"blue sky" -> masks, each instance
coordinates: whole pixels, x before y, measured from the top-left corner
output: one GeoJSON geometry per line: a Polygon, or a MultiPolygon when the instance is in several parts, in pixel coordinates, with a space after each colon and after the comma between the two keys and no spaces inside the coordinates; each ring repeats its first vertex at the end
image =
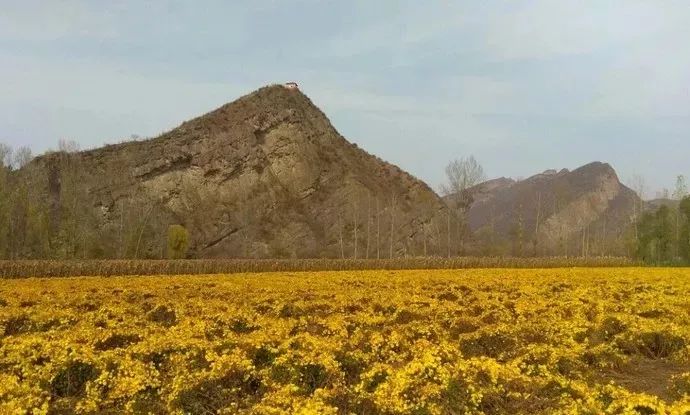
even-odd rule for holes
{"type": "Polygon", "coordinates": [[[624,181],[634,174],[645,176],[650,192],[673,185],[676,174],[690,175],[690,7],[686,1],[555,1],[280,1],[100,1],[0,0],[0,141],[16,146],[28,145],[37,153],[55,146],[60,138],[74,139],[86,148],[116,142],[133,134],[151,137],[266,84],[294,80],[328,115],[337,129],[350,140],[436,186],[443,180],[443,167],[450,159],[474,154],[490,176],[526,176],[551,168],[572,168],[594,160],[611,162],[624,181]]]}

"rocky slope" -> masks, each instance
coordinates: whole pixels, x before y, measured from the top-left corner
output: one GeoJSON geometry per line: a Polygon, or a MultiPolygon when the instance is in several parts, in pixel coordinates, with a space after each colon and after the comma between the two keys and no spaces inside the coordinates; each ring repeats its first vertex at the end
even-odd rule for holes
{"type": "Polygon", "coordinates": [[[590,255],[611,254],[624,254],[635,209],[641,203],[634,192],[620,182],[614,169],[608,164],[595,162],[571,171],[565,170],[550,170],[520,181],[502,178],[483,183],[470,190],[475,199],[468,212],[468,222],[475,236],[475,244],[479,246],[490,244],[512,253],[547,255],[579,255],[584,252],[590,255]]]}
{"type": "Polygon", "coordinates": [[[97,224],[102,240],[114,241],[100,255],[109,256],[126,234],[130,235],[129,245],[136,245],[136,256],[158,257],[163,255],[166,226],[175,223],[183,224],[189,231],[191,240],[190,254],[197,257],[353,257],[379,256],[417,254],[434,245],[434,236],[428,230],[444,204],[428,186],[395,166],[367,153],[342,137],[318,108],[301,91],[273,85],[258,90],[205,115],[186,122],[171,131],[151,140],[125,143],[69,155],[55,153],[40,157],[25,169],[23,177],[31,177],[46,194],[53,229],[63,229],[71,194],[80,193],[78,199],[88,200],[88,214],[97,224]],[[71,179],[73,190],[67,192],[71,179]]]}

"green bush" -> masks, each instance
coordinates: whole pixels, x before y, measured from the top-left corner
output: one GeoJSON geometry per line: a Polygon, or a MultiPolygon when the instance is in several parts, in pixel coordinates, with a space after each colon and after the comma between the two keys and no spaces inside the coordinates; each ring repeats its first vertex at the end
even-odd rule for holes
{"type": "Polygon", "coordinates": [[[167,250],[168,258],[171,259],[182,259],[186,257],[187,252],[189,245],[189,235],[187,230],[182,225],[173,225],[168,228],[167,250]]]}

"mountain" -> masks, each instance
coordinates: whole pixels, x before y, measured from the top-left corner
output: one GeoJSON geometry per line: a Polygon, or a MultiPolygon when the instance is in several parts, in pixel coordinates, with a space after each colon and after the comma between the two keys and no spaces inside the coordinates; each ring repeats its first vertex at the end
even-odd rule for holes
{"type": "Polygon", "coordinates": [[[625,254],[636,207],[641,206],[641,202],[635,193],[621,183],[615,171],[609,164],[594,162],[573,170],[549,170],[520,181],[504,178],[487,181],[469,190],[473,200],[468,211],[468,224],[474,235],[474,245],[477,250],[495,249],[502,252],[545,255],[587,254],[594,255],[610,254],[615,255],[625,254]]]}
{"type": "Polygon", "coordinates": [[[677,209],[680,203],[678,200],[667,198],[656,198],[658,199],[646,200],[644,206],[646,210],[655,211],[662,206],[666,206],[672,209],[677,209]]]}
{"type": "Polygon", "coordinates": [[[440,234],[430,232],[431,224],[444,208],[443,202],[426,184],[395,166],[367,153],[341,136],[320,109],[298,89],[279,84],[262,88],[150,140],[124,143],[72,154],[52,153],[39,157],[15,175],[16,182],[25,184],[29,193],[42,202],[50,248],[53,256],[85,256],[160,257],[164,255],[167,229],[171,224],[181,224],[189,231],[189,253],[194,257],[354,257],[370,256],[413,255],[439,245],[440,234]]]}

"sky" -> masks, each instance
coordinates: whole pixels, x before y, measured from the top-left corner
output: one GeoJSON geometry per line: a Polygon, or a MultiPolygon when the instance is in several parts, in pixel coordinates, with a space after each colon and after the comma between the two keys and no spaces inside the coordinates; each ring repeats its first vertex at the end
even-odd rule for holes
{"type": "Polygon", "coordinates": [[[673,188],[677,174],[690,175],[690,4],[684,0],[649,1],[645,0],[425,1],[157,1],[0,0],[0,141],[15,146],[29,146],[36,154],[55,147],[60,139],[76,140],[84,149],[121,141],[133,135],[152,137],[267,84],[294,81],[324,111],[341,134],[369,152],[394,163],[437,188],[448,160],[475,155],[490,177],[526,177],[547,169],[575,168],[592,161],[610,162],[624,182],[636,175],[644,177],[651,196],[663,187],[673,188]]]}

